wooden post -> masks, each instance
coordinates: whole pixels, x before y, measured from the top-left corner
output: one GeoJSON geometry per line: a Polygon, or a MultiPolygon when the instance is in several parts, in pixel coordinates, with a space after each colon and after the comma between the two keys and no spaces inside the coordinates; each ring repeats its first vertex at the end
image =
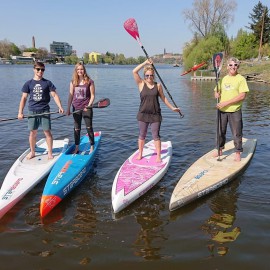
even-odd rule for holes
{"type": "Polygon", "coordinates": [[[261,30],[260,43],[259,47],[258,60],[262,59],[261,58],[261,53],[262,43],[263,37],[264,23],[265,16],[266,10],[266,9],[265,7],[262,17],[263,15],[262,20],[262,26],[261,30]]]}

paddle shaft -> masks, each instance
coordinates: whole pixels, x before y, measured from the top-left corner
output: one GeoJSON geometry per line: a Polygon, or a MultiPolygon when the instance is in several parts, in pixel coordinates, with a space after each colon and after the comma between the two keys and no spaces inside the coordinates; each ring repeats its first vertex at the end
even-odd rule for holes
{"type": "MultiPolygon", "coordinates": [[[[92,106],[88,106],[86,107],[87,109],[94,108],[104,108],[110,105],[110,100],[108,98],[105,98],[101,99],[93,104],[92,106]],[[99,107],[100,103],[104,102],[105,100],[106,102],[105,106],[104,104],[100,106],[99,107]]],[[[63,117],[67,115],[64,115],[66,114],[59,116],[51,120],[55,120],[63,117]]],[[[74,114],[83,110],[85,109],[80,109],[78,110],[77,110],[71,113],[72,114],[74,114]]]]}
{"type": "MultiPolygon", "coordinates": [[[[35,117],[39,116],[43,116],[48,115],[60,113],[57,111],[55,112],[50,112],[38,114],[32,115],[24,115],[23,118],[35,117]]],[[[17,116],[16,118],[10,118],[4,119],[0,119],[0,122],[15,120],[19,120],[17,116]]]]}
{"type": "MultiPolygon", "coordinates": [[[[213,56],[213,62],[216,78],[216,89],[218,94],[219,92],[219,86],[218,81],[219,83],[219,77],[223,61],[223,55],[222,53],[218,53],[213,56]],[[218,60],[218,61],[215,60],[219,59],[218,60]]],[[[220,110],[217,107],[217,132],[216,130],[217,138],[217,145],[218,157],[218,161],[220,161],[220,138],[221,114],[220,110]]],[[[217,98],[217,105],[219,102],[219,98],[217,98]]]]}
{"type": "MultiPolygon", "coordinates": [[[[153,68],[159,79],[167,93],[175,107],[178,107],[172,97],[165,84],[159,74],[156,68],[152,62],[152,64],[153,68]]],[[[151,59],[150,58],[148,54],[142,44],[137,40],[139,43],[141,47],[147,58],[147,59],[151,59]]],[[[184,116],[179,110],[179,114],[182,119],[184,116]]]]}
{"type": "MultiPolygon", "coordinates": [[[[217,107],[217,132],[216,130],[217,136],[217,144],[218,156],[218,160],[220,160],[220,127],[221,117],[221,113],[219,109],[217,107]]],[[[219,74],[218,75],[216,71],[216,83],[217,93],[219,93],[219,88],[218,84],[219,74]]],[[[217,105],[219,102],[219,98],[217,98],[217,105]]]]}

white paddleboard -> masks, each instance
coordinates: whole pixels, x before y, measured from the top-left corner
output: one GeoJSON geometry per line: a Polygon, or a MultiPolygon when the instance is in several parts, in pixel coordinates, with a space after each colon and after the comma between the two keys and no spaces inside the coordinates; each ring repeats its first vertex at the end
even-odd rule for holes
{"type": "Polygon", "coordinates": [[[143,151],[143,157],[141,160],[137,160],[138,150],[129,157],[123,164],[117,173],[114,180],[112,188],[112,204],[114,213],[118,213],[134,201],[145,193],[161,180],[165,174],[169,167],[172,156],[172,145],[170,141],[164,142],[161,143],[161,156],[162,162],[156,162],[156,154],[154,142],[153,140],[145,144],[143,151]]]}
{"type": "Polygon", "coordinates": [[[14,163],[8,172],[2,184],[0,192],[0,218],[15,205],[18,201],[22,199],[24,195],[28,192],[44,178],[48,174],[55,163],[61,155],[66,149],[68,145],[69,141],[68,139],[58,140],[53,140],[53,159],[48,159],[47,144],[45,138],[40,140],[36,144],[35,157],[31,159],[27,159],[27,156],[30,151],[30,148],[25,151],[14,163]]]}
{"type": "Polygon", "coordinates": [[[256,146],[257,139],[247,139],[243,138],[243,151],[240,162],[235,161],[235,150],[233,140],[225,144],[225,148],[222,155],[218,158],[213,157],[216,150],[215,149],[209,152],[200,158],[194,163],[188,169],[180,179],[177,184],[171,196],[169,208],[172,211],[177,209],[209,193],[228,183],[230,181],[234,179],[246,169],[254,153],[256,146]]]}

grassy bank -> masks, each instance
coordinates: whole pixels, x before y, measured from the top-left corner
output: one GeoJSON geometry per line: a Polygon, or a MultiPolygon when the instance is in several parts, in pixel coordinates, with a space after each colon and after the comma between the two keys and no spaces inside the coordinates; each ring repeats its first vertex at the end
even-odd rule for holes
{"type": "Polygon", "coordinates": [[[249,80],[270,84],[270,62],[269,60],[267,61],[258,61],[248,62],[242,61],[240,65],[239,72],[240,74],[244,76],[249,80]]]}

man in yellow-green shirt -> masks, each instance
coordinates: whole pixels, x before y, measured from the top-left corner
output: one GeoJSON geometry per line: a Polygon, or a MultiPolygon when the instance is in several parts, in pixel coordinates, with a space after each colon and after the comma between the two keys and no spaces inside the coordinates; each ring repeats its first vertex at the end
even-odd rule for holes
{"type": "Polygon", "coordinates": [[[222,150],[226,142],[226,137],[227,125],[229,122],[230,128],[232,133],[235,146],[235,161],[241,161],[241,152],[243,151],[242,144],[242,130],[243,128],[242,113],[241,109],[244,98],[245,99],[246,95],[249,90],[246,80],[242,75],[238,74],[238,70],[240,61],[233,57],[228,59],[227,66],[228,74],[223,78],[219,81],[218,85],[215,89],[215,97],[219,100],[216,106],[219,111],[220,109],[220,123],[219,146],[219,153],[215,156],[222,155],[222,150]]]}

